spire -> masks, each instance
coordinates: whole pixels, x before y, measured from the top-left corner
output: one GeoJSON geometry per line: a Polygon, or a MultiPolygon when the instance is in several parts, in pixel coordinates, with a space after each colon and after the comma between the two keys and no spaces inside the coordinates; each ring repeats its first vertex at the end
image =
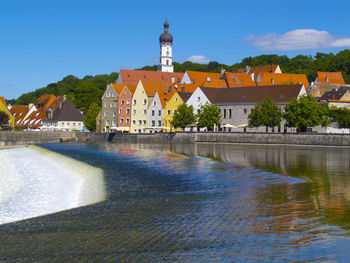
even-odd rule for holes
{"type": "Polygon", "coordinates": [[[169,24],[167,21],[167,17],[166,20],[164,24],[164,32],[168,32],[169,24]]]}

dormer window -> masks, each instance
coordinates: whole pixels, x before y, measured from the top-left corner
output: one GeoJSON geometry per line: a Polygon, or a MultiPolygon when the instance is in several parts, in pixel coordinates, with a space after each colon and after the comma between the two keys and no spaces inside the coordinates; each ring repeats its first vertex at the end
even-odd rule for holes
{"type": "Polygon", "coordinates": [[[274,85],[275,83],[275,81],[273,77],[271,80],[271,84],[274,85]]]}
{"type": "Polygon", "coordinates": [[[328,76],[327,75],[325,79],[326,81],[327,84],[329,80],[328,76]]]}

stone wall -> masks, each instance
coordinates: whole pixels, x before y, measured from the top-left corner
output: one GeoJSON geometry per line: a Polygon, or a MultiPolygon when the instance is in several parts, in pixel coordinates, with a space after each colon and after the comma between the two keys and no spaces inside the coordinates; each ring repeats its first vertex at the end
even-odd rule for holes
{"type": "Polygon", "coordinates": [[[277,144],[304,145],[337,146],[350,146],[350,134],[292,134],[270,133],[246,133],[204,132],[200,133],[190,132],[166,133],[146,134],[134,134],[94,133],[72,132],[0,132],[0,146],[23,145],[45,143],[52,143],[76,141],[83,142],[119,142],[142,143],[192,143],[197,142],[220,143],[277,144]]]}

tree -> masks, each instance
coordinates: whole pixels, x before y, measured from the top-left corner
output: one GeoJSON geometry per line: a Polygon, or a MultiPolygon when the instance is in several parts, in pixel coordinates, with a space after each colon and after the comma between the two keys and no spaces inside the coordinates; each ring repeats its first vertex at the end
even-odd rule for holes
{"type": "Polygon", "coordinates": [[[7,126],[8,124],[9,118],[7,114],[5,112],[1,111],[0,112],[0,126],[7,126]]]}
{"type": "Polygon", "coordinates": [[[288,127],[296,127],[298,131],[306,131],[306,127],[313,127],[318,125],[327,126],[330,121],[328,116],[329,112],[328,105],[326,104],[321,105],[317,103],[317,101],[309,94],[303,95],[297,99],[293,98],[290,102],[285,108],[285,112],[283,116],[287,123],[286,123],[288,127]]]}
{"type": "Polygon", "coordinates": [[[341,128],[350,128],[350,110],[349,110],[345,108],[332,108],[330,111],[330,115],[332,118],[332,119],[338,123],[338,127],[341,128]]]}
{"type": "Polygon", "coordinates": [[[173,117],[171,124],[174,128],[178,128],[179,127],[183,129],[189,125],[195,123],[196,119],[195,114],[194,114],[192,105],[190,106],[189,107],[186,103],[182,103],[184,104],[179,105],[176,112],[173,117]]]}
{"type": "Polygon", "coordinates": [[[205,127],[209,130],[207,131],[213,130],[214,125],[220,125],[221,121],[221,117],[220,110],[219,106],[213,105],[207,102],[205,105],[201,105],[200,110],[200,111],[197,116],[198,120],[198,127],[205,127]]]}
{"type": "Polygon", "coordinates": [[[75,94],[74,99],[74,105],[79,109],[86,113],[90,106],[92,102],[97,102],[95,101],[100,100],[103,94],[103,91],[99,89],[90,82],[84,82],[76,88],[74,94],[75,94]]]}
{"type": "Polygon", "coordinates": [[[266,126],[266,132],[268,131],[268,127],[272,127],[279,126],[281,121],[281,112],[277,105],[270,97],[266,97],[265,99],[255,106],[252,112],[248,115],[249,127],[253,127],[266,126]]]}
{"type": "Polygon", "coordinates": [[[92,102],[85,116],[84,121],[83,121],[85,125],[89,130],[90,131],[95,131],[96,129],[96,118],[100,110],[100,108],[96,102],[92,102]]]}

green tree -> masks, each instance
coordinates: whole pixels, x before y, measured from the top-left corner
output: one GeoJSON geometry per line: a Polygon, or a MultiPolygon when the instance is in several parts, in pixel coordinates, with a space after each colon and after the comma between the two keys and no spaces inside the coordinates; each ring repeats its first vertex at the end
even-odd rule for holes
{"type": "Polygon", "coordinates": [[[85,125],[88,129],[90,131],[95,131],[96,129],[96,118],[100,110],[100,109],[99,105],[95,102],[92,102],[85,116],[83,121],[85,125]]]}
{"type": "Polygon", "coordinates": [[[349,110],[345,108],[332,108],[330,111],[330,115],[332,118],[334,122],[335,120],[338,124],[338,127],[341,128],[350,128],[350,110],[349,110]]]}
{"type": "Polygon", "coordinates": [[[103,91],[99,89],[90,82],[84,82],[76,88],[74,94],[74,105],[79,109],[86,113],[89,108],[91,103],[93,102],[100,101],[101,98],[103,94],[103,91]]]}
{"type": "Polygon", "coordinates": [[[183,129],[189,125],[195,123],[196,119],[195,114],[194,114],[192,105],[190,106],[189,107],[186,103],[182,103],[177,109],[176,113],[175,113],[171,122],[171,124],[174,128],[178,128],[179,127],[183,129]]]}
{"type": "Polygon", "coordinates": [[[221,121],[221,117],[220,110],[219,106],[215,105],[213,105],[207,102],[205,105],[201,105],[200,110],[200,111],[197,116],[198,120],[198,127],[206,127],[208,131],[213,130],[215,124],[216,125],[220,125],[221,121]]]}
{"type": "Polygon", "coordinates": [[[265,99],[255,106],[252,112],[248,115],[249,127],[254,127],[265,126],[266,128],[266,132],[268,131],[268,127],[272,127],[279,126],[281,121],[281,112],[277,105],[270,97],[266,97],[265,99]]]}
{"type": "Polygon", "coordinates": [[[2,111],[0,111],[0,127],[3,126],[7,126],[9,119],[8,115],[4,112],[2,111]]]}
{"type": "Polygon", "coordinates": [[[317,101],[309,94],[303,95],[297,99],[293,98],[287,106],[286,104],[285,111],[283,116],[287,123],[285,124],[289,127],[296,127],[298,131],[306,131],[306,127],[313,127],[318,125],[327,126],[330,121],[328,116],[329,112],[328,105],[326,104],[321,105],[317,103],[317,101]]]}

